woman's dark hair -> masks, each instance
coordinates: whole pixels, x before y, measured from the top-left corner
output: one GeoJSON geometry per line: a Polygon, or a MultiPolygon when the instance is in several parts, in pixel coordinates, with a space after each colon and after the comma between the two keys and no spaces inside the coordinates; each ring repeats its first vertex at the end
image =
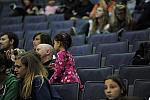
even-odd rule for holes
{"type": "Polygon", "coordinates": [[[33,40],[34,40],[36,36],[40,35],[41,43],[42,44],[48,44],[52,45],[52,41],[50,35],[47,33],[46,33],[41,32],[37,33],[34,35],[33,40]]]}
{"type": "Polygon", "coordinates": [[[54,40],[56,41],[60,41],[62,46],[64,46],[65,50],[66,50],[71,47],[72,41],[71,35],[65,32],[60,32],[59,34],[55,35],[54,40]]]}
{"type": "Polygon", "coordinates": [[[0,36],[1,37],[5,35],[7,35],[10,41],[13,40],[14,40],[13,47],[13,48],[17,48],[19,43],[19,41],[18,37],[15,33],[11,32],[3,32],[5,33],[1,33],[0,36]]]}
{"type": "Polygon", "coordinates": [[[121,94],[121,96],[126,96],[127,92],[126,87],[123,81],[119,75],[113,74],[115,75],[108,76],[104,81],[108,80],[109,79],[110,79],[117,83],[122,91],[123,91],[121,94]]]}

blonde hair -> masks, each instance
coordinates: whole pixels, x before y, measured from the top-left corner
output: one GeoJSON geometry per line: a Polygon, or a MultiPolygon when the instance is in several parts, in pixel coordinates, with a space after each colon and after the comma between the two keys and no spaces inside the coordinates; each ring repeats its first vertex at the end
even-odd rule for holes
{"type": "Polygon", "coordinates": [[[19,55],[18,60],[20,60],[23,65],[27,68],[27,72],[23,80],[22,86],[24,87],[22,87],[21,96],[24,100],[25,99],[29,98],[31,94],[32,90],[32,84],[33,80],[36,75],[42,75],[40,76],[46,77],[48,76],[48,72],[47,71],[44,67],[40,61],[36,56],[35,53],[31,52],[27,52],[27,53],[19,55]]]}

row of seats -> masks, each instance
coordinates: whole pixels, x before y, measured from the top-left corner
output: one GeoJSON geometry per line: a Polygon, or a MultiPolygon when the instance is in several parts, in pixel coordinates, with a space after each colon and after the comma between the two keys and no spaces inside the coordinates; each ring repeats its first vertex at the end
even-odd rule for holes
{"type": "Polygon", "coordinates": [[[102,53],[102,57],[105,57],[109,54],[125,53],[126,53],[130,52],[129,51],[128,47],[129,48],[128,42],[125,41],[125,42],[108,43],[101,44],[97,44],[96,48],[95,46],[94,48],[92,44],[86,44],[79,46],[73,46],[70,48],[69,49],[69,50],[72,54],[74,56],[80,56],[93,54],[97,54],[102,53]]]}
{"type": "MultiPolygon", "coordinates": [[[[150,66],[144,66],[140,65],[142,66],[136,65],[125,65],[121,67],[120,67],[118,72],[117,71],[117,75],[118,74],[124,79],[127,79],[130,86],[131,85],[132,85],[135,79],[150,79],[150,75],[149,74],[150,70],[150,66]]],[[[77,72],[79,75],[82,83],[85,84],[86,81],[102,81],[108,76],[114,74],[112,73],[116,73],[114,70],[114,68],[112,67],[106,66],[108,67],[96,68],[77,68],[77,72]]]]}
{"type": "MultiPolygon", "coordinates": [[[[50,86],[55,89],[56,89],[63,98],[65,100],[100,100],[105,98],[104,89],[104,83],[101,81],[88,81],[84,84],[84,88],[83,92],[80,92],[79,89],[79,84],[75,83],[65,84],[54,84],[50,86]]],[[[150,98],[150,92],[148,91],[150,88],[150,80],[137,79],[134,81],[132,95],[133,96],[145,97],[147,100],[149,96],[150,98]]],[[[129,88],[128,85],[128,81],[126,80],[124,81],[127,87],[128,88],[129,88]]]]}
{"type": "MultiPolygon", "coordinates": [[[[126,65],[130,65],[132,64],[133,56],[136,54],[133,52],[131,53],[127,53],[113,54],[109,54],[107,55],[105,60],[104,62],[104,66],[113,66],[114,69],[120,69],[118,68],[126,65]]],[[[74,56],[76,67],[77,68],[99,68],[103,67],[102,62],[102,56],[100,52],[99,54],[95,54],[80,56],[74,56]]]]}
{"type": "Polygon", "coordinates": [[[53,21],[64,21],[64,14],[52,14],[54,15],[45,16],[47,15],[43,15],[33,16],[35,15],[31,16],[33,15],[23,17],[23,16],[9,17],[2,17],[1,22],[1,24],[6,25],[18,24],[23,23],[36,23],[47,22],[47,20],[50,24],[52,20],[53,21]]]}
{"type": "Polygon", "coordinates": [[[56,14],[48,16],[48,20],[47,21],[47,17],[43,15],[44,16],[26,16],[23,21],[23,19],[20,15],[20,17],[6,17],[1,19],[0,22],[1,26],[0,28],[1,32],[9,31],[13,32],[22,31],[26,33],[29,31],[39,31],[48,30],[50,35],[53,37],[55,34],[61,31],[68,31],[73,27],[75,27],[77,33],[79,33],[84,30],[82,30],[85,24],[88,24],[88,20],[78,20],[75,22],[71,20],[65,21],[64,18],[64,14],[56,14]]]}

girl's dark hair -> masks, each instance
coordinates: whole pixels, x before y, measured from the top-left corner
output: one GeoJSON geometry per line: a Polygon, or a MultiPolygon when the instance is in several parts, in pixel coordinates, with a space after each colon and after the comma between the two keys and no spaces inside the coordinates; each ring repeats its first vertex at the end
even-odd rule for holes
{"type": "Polygon", "coordinates": [[[113,74],[115,75],[108,76],[104,81],[108,80],[109,79],[110,79],[117,83],[122,91],[123,91],[121,94],[121,96],[126,96],[127,92],[126,86],[125,85],[123,81],[119,75],[113,74]]]}
{"type": "Polygon", "coordinates": [[[71,47],[72,41],[71,35],[69,33],[63,32],[58,33],[60,34],[55,35],[54,40],[56,41],[60,41],[62,46],[64,46],[65,50],[66,50],[71,47]]]}
{"type": "Polygon", "coordinates": [[[37,33],[34,35],[33,40],[34,40],[36,36],[40,35],[41,43],[42,44],[48,44],[52,45],[52,41],[50,35],[47,33],[46,33],[41,32],[37,33]]]}

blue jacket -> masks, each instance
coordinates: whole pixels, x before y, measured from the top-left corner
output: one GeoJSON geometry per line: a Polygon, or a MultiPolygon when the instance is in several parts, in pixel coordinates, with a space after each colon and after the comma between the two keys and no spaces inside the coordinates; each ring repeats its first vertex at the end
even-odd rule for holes
{"type": "Polygon", "coordinates": [[[62,100],[62,99],[57,92],[57,91],[51,89],[50,86],[50,85],[47,79],[39,75],[38,76],[34,76],[36,77],[34,78],[32,84],[32,88],[31,97],[27,100],[62,100]]]}

